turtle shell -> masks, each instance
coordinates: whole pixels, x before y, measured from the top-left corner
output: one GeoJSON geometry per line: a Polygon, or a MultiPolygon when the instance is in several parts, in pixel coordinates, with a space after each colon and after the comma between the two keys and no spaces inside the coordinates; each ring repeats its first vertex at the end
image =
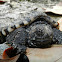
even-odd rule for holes
{"type": "Polygon", "coordinates": [[[19,6],[18,7],[11,7],[11,4],[8,5],[8,4],[0,5],[0,33],[1,35],[5,36],[16,29],[22,26],[25,26],[30,24],[35,21],[37,18],[40,18],[40,17],[44,19],[46,19],[46,22],[47,22],[53,26],[56,27],[59,24],[53,20],[42,11],[42,9],[39,10],[40,7],[38,8],[37,6],[36,7],[34,3],[31,3],[32,6],[29,5],[26,5],[28,3],[30,4],[29,2],[23,2],[23,3],[21,3],[21,5],[18,3],[19,6]],[[23,5],[23,4],[25,4],[23,5]],[[23,8],[23,7],[25,7],[23,8]],[[25,9],[24,9],[25,8],[25,9]],[[27,10],[28,9],[28,10],[27,10]]]}

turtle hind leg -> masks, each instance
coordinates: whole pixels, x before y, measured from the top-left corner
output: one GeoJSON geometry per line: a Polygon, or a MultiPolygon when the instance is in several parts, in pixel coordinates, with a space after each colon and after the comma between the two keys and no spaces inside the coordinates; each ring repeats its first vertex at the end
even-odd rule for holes
{"type": "Polygon", "coordinates": [[[25,43],[26,45],[27,35],[27,31],[26,33],[25,28],[21,27],[19,28],[7,35],[6,40],[7,42],[13,46],[13,47],[18,49],[17,53],[20,53],[18,52],[24,53],[26,51],[26,47],[25,43]]]}
{"type": "Polygon", "coordinates": [[[53,42],[55,42],[57,44],[62,44],[62,31],[59,30],[55,28],[53,28],[53,42]]]}

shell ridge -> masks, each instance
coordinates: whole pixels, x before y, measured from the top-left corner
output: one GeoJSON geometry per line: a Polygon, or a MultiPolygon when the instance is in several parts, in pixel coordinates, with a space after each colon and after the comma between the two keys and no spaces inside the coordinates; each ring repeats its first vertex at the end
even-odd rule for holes
{"type": "Polygon", "coordinates": [[[30,14],[26,13],[26,16],[22,17],[20,21],[17,23],[15,23],[12,27],[12,25],[2,29],[3,30],[1,30],[3,35],[5,36],[9,33],[22,26],[25,26],[31,23],[36,20],[36,19],[41,17],[42,18],[47,19],[45,20],[54,26],[57,26],[59,24],[53,20],[48,16],[46,14],[39,11],[34,10],[36,11],[31,11],[30,14]]]}

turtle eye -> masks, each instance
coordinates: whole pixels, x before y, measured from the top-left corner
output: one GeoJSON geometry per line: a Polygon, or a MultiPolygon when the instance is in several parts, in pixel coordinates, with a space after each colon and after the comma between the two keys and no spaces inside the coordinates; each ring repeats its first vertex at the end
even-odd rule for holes
{"type": "Polygon", "coordinates": [[[43,30],[39,30],[35,33],[37,33],[37,36],[41,37],[45,34],[41,31],[43,30]]]}

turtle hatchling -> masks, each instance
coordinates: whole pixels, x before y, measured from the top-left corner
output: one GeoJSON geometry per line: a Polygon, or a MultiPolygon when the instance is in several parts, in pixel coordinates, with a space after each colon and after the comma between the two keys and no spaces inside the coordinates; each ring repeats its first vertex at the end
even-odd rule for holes
{"type": "Polygon", "coordinates": [[[52,19],[41,10],[39,9],[40,7],[35,6],[34,2],[32,5],[31,3],[27,4],[29,2],[26,2],[22,4],[22,2],[20,2],[19,6],[16,7],[14,6],[11,7],[10,5],[6,4],[2,5],[4,6],[0,8],[0,43],[7,42],[13,46],[13,47],[18,49],[18,52],[24,53],[26,51],[26,47],[35,48],[44,48],[49,46],[55,43],[56,44],[62,44],[62,32],[59,30],[55,28],[58,26],[58,23],[52,19]]]}

